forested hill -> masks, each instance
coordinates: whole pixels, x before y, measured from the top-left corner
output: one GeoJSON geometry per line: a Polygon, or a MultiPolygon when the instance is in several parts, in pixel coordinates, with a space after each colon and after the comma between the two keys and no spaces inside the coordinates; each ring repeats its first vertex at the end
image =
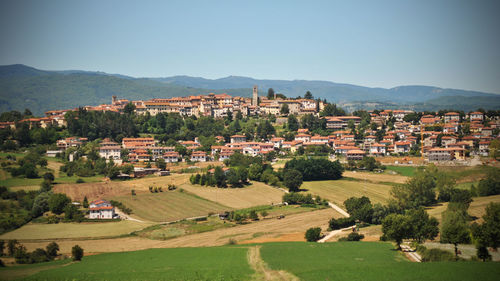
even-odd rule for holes
{"type": "Polygon", "coordinates": [[[45,71],[22,65],[0,66],[0,112],[29,108],[36,115],[41,115],[47,110],[72,108],[85,105],[96,105],[110,102],[112,94],[129,100],[206,94],[210,92],[219,93],[225,92],[235,96],[250,96],[252,85],[259,85],[260,95],[265,95],[269,87],[290,97],[303,96],[306,91],[311,91],[315,97],[338,103],[350,110],[381,108],[405,108],[419,110],[430,110],[454,108],[467,111],[482,107],[486,109],[500,109],[500,95],[478,92],[423,86],[403,86],[389,89],[365,87],[324,81],[286,80],[261,80],[245,77],[232,76],[214,80],[185,76],[177,76],[165,78],[137,78],[116,74],[75,70],[61,71],[45,71]]]}
{"type": "Polygon", "coordinates": [[[233,95],[247,96],[251,94],[251,89],[231,89],[227,90],[221,89],[216,90],[204,89],[199,89],[171,84],[167,84],[147,79],[126,78],[102,73],[75,71],[68,71],[60,72],[39,70],[22,65],[14,65],[10,66],[0,66],[0,112],[15,110],[23,111],[27,107],[36,115],[41,116],[47,110],[74,108],[85,105],[96,105],[111,102],[112,95],[133,100],[156,98],[205,94],[209,92],[220,93],[226,92],[233,95]]]}

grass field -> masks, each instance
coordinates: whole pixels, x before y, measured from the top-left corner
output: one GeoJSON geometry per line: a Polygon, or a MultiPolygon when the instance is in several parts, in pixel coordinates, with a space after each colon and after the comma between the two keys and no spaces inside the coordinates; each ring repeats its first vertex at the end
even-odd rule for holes
{"type": "Polygon", "coordinates": [[[409,166],[386,166],[386,170],[389,171],[393,171],[403,176],[405,176],[410,177],[414,175],[416,168],[417,167],[409,166]]]}
{"type": "Polygon", "coordinates": [[[42,224],[29,223],[13,231],[4,234],[0,236],[0,239],[16,239],[20,240],[43,239],[77,238],[111,237],[128,234],[134,231],[139,230],[151,225],[151,223],[141,223],[127,220],[118,222],[76,223],[42,224]]]}
{"type": "Polygon", "coordinates": [[[382,184],[376,184],[368,182],[349,180],[332,180],[330,181],[316,181],[304,182],[301,187],[301,189],[306,189],[305,193],[311,193],[315,195],[318,195],[338,205],[343,208],[343,202],[350,197],[358,197],[365,196],[369,197],[372,203],[386,203],[390,196],[391,186],[382,184]]]}
{"type": "Polygon", "coordinates": [[[261,249],[262,258],[268,264],[271,269],[288,271],[303,280],[311,281],[316,280],[404,280],[497,280],[500,273],[500,266],[496,263],[468,262],[450,262],[416,263],[408,262],[400,253],[393,250],[393,245],[389,243],[371,242],[314,243],[290,242],[288,243],[276,243],[264,244],[261,249]]]}
{"type": "Polygon", "coordinates": [[[231,210],[231,208],[196,196],[187,192],[173,191],[166,191],[159,193],[144,193],[133,196],[129,195],[116,196],[108,199],[119,201],[129,208],[133,209],[133,216],[138,217],[145,220],[159,222],[167,222],[187,218],[199,216],[205,216],[210,212],[214,213],[231,210]]]}
{"type": "Polygon", "coordinates": [[[375,183],[404,183],[407,181],[408,177],[397,174],[379,173],[364,172],[356,171],[344,171],[343,174],[344,177],[366,180],[375,183]]]}
{"type": "Polygon", "coordinates": [[[215,247],[213,248],[189,248],[167,249],[151,249],[142,251],[118,253],[113,253],[84,257],[82,261],[59,267],[55,269],[40,272],[27,278],[26,280],[248,280],[253,273],[247,261],[247,249],[235,247],[215,247]]]}
{"type": "Polygon", "coordinates": [[[260,182],[252,182],[252,184],[241,188],[219,188],[196,185],[192,185],[188,183],[181,185],[180,187],[199,196],[214,202],[237,209],[245,208],[262,205],[268,205],[282,202],[283,191],[269,186],[260,182]]]}

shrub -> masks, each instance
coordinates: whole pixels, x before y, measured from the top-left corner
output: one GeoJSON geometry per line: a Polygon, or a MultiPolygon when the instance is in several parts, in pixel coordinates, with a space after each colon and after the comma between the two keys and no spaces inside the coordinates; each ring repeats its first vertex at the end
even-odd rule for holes
{"type": "Polygon", "coordinates": [[[30,253],[29,255],[30,259],[30,263],[36,263],[45,262],[51,260],[45,250],[40,248],[37,248],[37,249],[30,253]]]}
{"type": "Polygon", "coordinates": [[[51,257],[55,257],[59,254],[57,253],[60,249],[59,250],[59,245],[55,242],[51,242],[53,243],[48,244],[46,248],[47,255],[51,257]]]}
{"type": "Polygon", "coordinates": [[[84,250],[78,245],[76,245],[72,247],[72,257],[73,261],[81,261],[82,258],[84,254],[84,250]]]}
{"type": "Polygon", "coordinates": [[[78,178],[76,181],[76,183],[84,183],[85,182],[82,178],[78,178]]]}
{"type": "Polygon", "coordinates": [[[321,228],[317,227],[315,228],[310,228],[306,231],[305,236],[305,237],[308,242],[315,242],[319,240],[321,236],[321,228]]]}
{"type": "Polygon", "coordinates": [[[337,219],[333,218],[329,221],[329,227],[331,230],[335,230],[344,228],[355,225],[355,221],[354,218],[350,217],[348,218],[341,218],[337,219]]]}
{"type": "Polygon", "coordinates": [[[439,249],[427,249],[422,252],[422,261],[425,262],[447,261],[455,261],[455,257],[454,254],[448,251],[443,250],[439,249]]]}
{"type": "Polygon", "coordinates": [[[339,241],[359,241],[363,239],[364,237],[364,235],[356,232],[352,232],[346,237],[340,238],[339,241]]]}

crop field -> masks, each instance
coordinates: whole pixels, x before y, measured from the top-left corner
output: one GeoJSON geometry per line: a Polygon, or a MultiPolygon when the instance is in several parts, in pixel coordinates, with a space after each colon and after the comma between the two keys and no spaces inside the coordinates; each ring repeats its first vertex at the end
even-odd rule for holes
{"type": "Polygon", "coordinates": [[[167,191],[156,193],[150,193],[148,190],[148,193],[142,193],[134,196],[130,195],[115,196],[107,199],[119,201],[129,208],[133,211],[133,216],[146,220],[158,222],[167,222],[187,218],[199,216],[205,216],[210,212],[215,213],[232,210],[231,208],[199,197],[188,192],[172,191],[167,191]]]}
{"type": "Polygon", "coordinates": [[[212,248],[189,248],[167,249],[152,249],[134,252],[112,253],[84,257],[82,261],[40,272],[31,276],[26,280],[166,280],[249,280],[253,272],[247,261],[247,249],[235,247],[214,247],[212,248]]]}
{"type": "Polygon", "coordinates": [[[54,186],[54,192],[60,193],[64,193],[76,201],[82,201],[86,195],[89,201],[104,198],[110,198],[114,196],[125,195],[130,195],[132,189],[136,191],[137,194],[142,193],[149,193],[149,186],[160,187],[167,189],[168,184],[173,184],[178,186],[188,181],[190,175],[186,174],[173,174],[175,175],[161,177],[153,176],[143,178],[124,181],[117,181],[93,182],[78,184],[58,184],[54,186]]]}
{"type": "Polygon", "coordinates": [[[408,177],[400,175],[395,175],[384,173],[372,173],[368,172],[350,171],[346,171],[342,173],[344,177],[366,180],[375,183],[383,183],[387,182],[394,183],[404,183],[407,181],[408,177]]]}
{"type": "Polygon", "coordinates": [[[316,181],[304,182],[301,187],[301,189],[306,189],[305,193],[311,193],[314,195],[318,195],[322,198],[326,199],[342,207],[345,200],[351,197],[358,197],[365,196],[369,197],[372,203],[386,203],[390,196],[391,185],[377,184],[362,181],[344,180],[331,180],[329,181],[316,181]]]}
{"type": "MultiPolygon", "coordinates": [[[[482,217],[485,213],[486,206],[490,203],[500,203],[500,195],[492,195],[494,196],[478,197],[474,197],[472,202],[469,207],[468,212],[471,216],[475,217],[479,220],[476,222],[481,223],[482,221],[482,217]]],[[[440,222],[442,218],[441,215],[447,208],[447,203],[442,203],[436,206],[428,208],[427,211],[430,215],[436,217],[440,222]]]]}
{"type": "Polygon", "coordinates": [[[197,185],[193,185],[186,183],[180,186],[182,188],[192,193],[204,198],[235,209],[245,208],[262,205],[267,205],[281,203],[284,192],[260,182],[252,182],[252,184],[241,188],[223,188],[209,187],[197,185]]]}
{"type": "Polygon", "coordinates": [[[151,225],[151,223],[143,223],[125,220],[126,221],[110,222],[95,222],[73,223],[44,224],[32,223],[27,224],[13,231],[1,235],[0,238],[5,240],[10,239],[26,240],[39,239],[84,238],[110,237],[128,234],[134,231],[139,230],[151,225]]]}
{"type": "MultiPolygon", "coordinates": [[[[304,240],[304,234],[309,227],[321,227],[325,232],[328,227],[328,221],[333,217],[338,218],[343,217],[331,208],[310,212],[288,215],[283,219],[264,219],[253,223],[240,225],[228,228],[217,229],[213,231],[205,232],[182,236],[166,240],[154,240],[138,237],[127,237],[111,239],[93,239],[95,240],[81,239],[63,240],[57,241],[61,249],[61,253],[70,253],[72,247],[76,244],[80,245],[87,252],[95,253],[139,250],[151,248],[192,247],[221,246],[227,244],[231,238],[238,242],[253,239],[257,236],[262,238],[271,237],[279,237],[293,233],[300,233],[300,237],[304,240]]],[[[27,241],[22,243],[30,251],[40,247],[45,247],[47,243],[36,241],[27,241]]]]}
{"type": "Polygon", "coordinates": [[[309,243],[297,242],[290,242],[286,243],[275,243],[263,244],[261,250],[262,257],[271,269],[288,271],[303,280],[311,281],[316,280],[428,280],[497,280],[500,273],[500,268],[497,263],[467,262],[446,262],[416,263],[408,262],[401,253],[393,250],[393,245],[389,243],[368,242],[309,243]]]}

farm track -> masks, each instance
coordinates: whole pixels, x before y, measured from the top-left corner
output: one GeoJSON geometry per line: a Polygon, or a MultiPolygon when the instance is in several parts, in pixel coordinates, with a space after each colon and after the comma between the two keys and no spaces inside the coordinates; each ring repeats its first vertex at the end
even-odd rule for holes
{"type": "Polygon", "coordinates": [[[295,281],[301,280],[289,272],[281,270],[277,271],[278,270],[271,270],[268,266],[262,259],[260,254],[260,250],[261,246],[253,246],[248,249],[248,254],[247,256],[249,264],[256,272],[252,277],[252,280],[280,281],[286,281],[290,280],[295,281]]]}

